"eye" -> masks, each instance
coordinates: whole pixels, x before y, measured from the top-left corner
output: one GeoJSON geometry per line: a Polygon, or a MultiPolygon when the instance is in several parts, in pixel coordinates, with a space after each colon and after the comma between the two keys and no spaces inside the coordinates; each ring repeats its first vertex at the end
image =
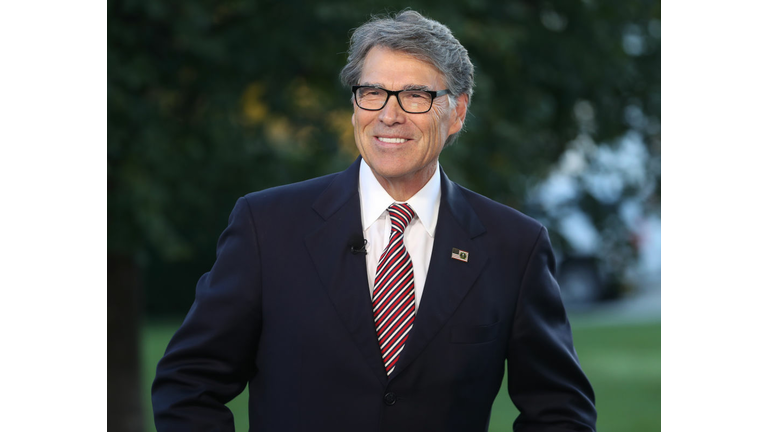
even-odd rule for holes
{"type": "Polygon", "coordinates": [[[379,89],[373,88],[364,88],[359,90],[361,96],[366,97],[373,97],[381,95],[382,93],[379,89]]]}
{"type": "Polygon", "coordinates": [[[405,97],[410,100],[417,101],[424,100],[429,98],[429,96],[427,93],[418,91],[413,91],[411,92],[407,92],[405,93],[405,97]]]}

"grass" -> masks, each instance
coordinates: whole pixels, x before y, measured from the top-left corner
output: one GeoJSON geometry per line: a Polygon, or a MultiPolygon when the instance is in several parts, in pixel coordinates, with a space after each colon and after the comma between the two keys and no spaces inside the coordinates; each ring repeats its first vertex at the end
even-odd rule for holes
{"type": "MultiPolygon", "coordinates": [[[[598,431],[603,432],[647,432],[660,431],[661,405],[661,354],[660,349],[661,327],[660,323],[612,326],[593,326],[579,325],[577,321],[574,325],[574,342],[583,368],[595,389],[598,414],[598,431]]],[[[151,323],[145,326],[143,337],[143,380],[148,431],[155,431],[151,418],[150,386],[154,376],[154,369],[173,333],[180,323],[151,323]]],[[[506,376],[493,407],[489,432],[511,431],[511,425],[518,413],[506,394],[506,376]]],[[[247,390],[227,405],[235,414],[236,431],[248,431],[247,406],[247,390]]]]}

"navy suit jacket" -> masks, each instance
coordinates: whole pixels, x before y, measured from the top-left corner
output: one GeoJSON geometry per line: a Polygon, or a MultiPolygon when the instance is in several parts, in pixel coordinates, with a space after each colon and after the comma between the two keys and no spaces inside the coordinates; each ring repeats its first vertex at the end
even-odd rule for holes
{"type": "Polygon", "coordinates": [[[159,362],[152,395],[157,431],[234,431],[232,413],[223,405],[248,387],[251,431],[408,432],[487,431],[492,404],[502,383],[506,360],[509,395],[521,413],[515,423],[515,431],[593,431],[596,419],[593,390],[581,369],[572,342],[571,331],[553,274],[555,263],[546,229],[533,219],[451,182],[441,170],[442,194],[431,261],[420,304],[411,333],[393,373],[387,378],[375,334],[364,254],[351,254],[349,241],[363,232],[358,191],[359,160],[344,172],[246,195],[238,200],[218,244],[216,264],[199,281],[193,306],[159,362]],[[453,247],[469,253],[467,263],[450,257],[453,247]]]}

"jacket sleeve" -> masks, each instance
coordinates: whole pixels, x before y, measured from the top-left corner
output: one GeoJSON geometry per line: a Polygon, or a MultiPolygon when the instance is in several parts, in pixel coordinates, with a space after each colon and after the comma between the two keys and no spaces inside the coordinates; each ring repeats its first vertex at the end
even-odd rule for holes
{"type": "Polygon", "coordinates": [[[197,284],[194,302],[183,323],[171,340],[164,355],[158,364],[156,377],[152,387],[152,401],[157,432],[174,431],[234,431],[233,413],[224,405],[242,392],[248,381],[255,373],[255,359],[261,327],[261,285],[260,260],[255,227],[246,198],[239,198],[231,214],[228,226],[222,234],[217,245],[217,258],[210,272],[203,275],[197,284]]]}
{"type": "Polygon", "coordinates": [[[555,261],[546,229],[542,226],[523,275],[513,326],[508,348],[508,391],[513,402],[520,411],[513,430],[520,432],[579,432],[594,431],[596,427],[595,397],[590,384],[580,366],[573,344],[571,330],[561,298],[558,285],[554,277],[555,261]]]}

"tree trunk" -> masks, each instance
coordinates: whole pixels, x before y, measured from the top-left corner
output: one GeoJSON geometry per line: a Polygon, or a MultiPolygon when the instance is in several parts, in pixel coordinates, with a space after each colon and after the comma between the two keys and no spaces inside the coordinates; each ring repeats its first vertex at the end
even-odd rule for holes
{"type": "Polygon", "coordinates": [[[128,255],[113,253],[108,253],[108,431],[113,432],[144,432],[144,422],[142,405],[139,340],[140,291],[139,278],[139,268],[134,258],[128,255]]]}

